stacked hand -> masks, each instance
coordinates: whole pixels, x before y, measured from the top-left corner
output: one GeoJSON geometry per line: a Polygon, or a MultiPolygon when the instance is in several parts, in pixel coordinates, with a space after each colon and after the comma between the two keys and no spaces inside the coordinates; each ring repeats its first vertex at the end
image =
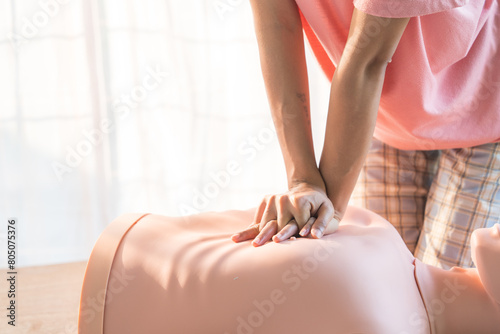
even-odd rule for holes
{"type": "Polygon", "coordinates": [[[304,237],[310,234],[315,238],[321,238],[322,235],[332,233],[337,230],[340,218],[334,209],[333,204],[327,196],[324,187],[305,182],[301,182],[296,184],[287,191],[280,194],[266,195],[260,204],[255,214],[253,221],[245,230],[238,232],[231,237],[234,242],[239,242],[254,238],[253,243],[254,246],[259,246],[264,244],[272,238],[273,241],[278,242],[285,240],[298,234],[304,237]]]}

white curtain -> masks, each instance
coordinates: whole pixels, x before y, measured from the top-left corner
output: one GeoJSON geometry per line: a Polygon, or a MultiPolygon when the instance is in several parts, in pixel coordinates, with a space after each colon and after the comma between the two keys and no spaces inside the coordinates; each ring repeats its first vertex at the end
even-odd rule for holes
{"type": "MultiPolygon", "coordinates": [[[[286,177],[283,160],[275,133],[262,79],[251,9],[247,0],[0,0],[0,169],[1,175],[0,208],[1,264],[6,267],[6,241],[7,219],[17,217],[18,266],[39,265],[86,260],[98,236],[110,221],[125,212],[148,212],[171,216],[177,216],[213,210],[245,209],[257,206],[265,194],[286,191],[286,177]]],[[[318,162],[323,142],[330,86],[307,47],[315,147],[318,162]]]]}

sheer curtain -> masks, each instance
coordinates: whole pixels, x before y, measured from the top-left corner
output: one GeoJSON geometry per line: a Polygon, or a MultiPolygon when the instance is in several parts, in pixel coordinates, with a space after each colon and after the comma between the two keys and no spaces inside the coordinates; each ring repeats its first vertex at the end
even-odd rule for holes
{"type": "MultiPolygon", "coordinates": [[[[247,0],[47,0],[33,1],[0,0],[0,109],[0,168],[1,174],[0,223],[1,249],[6,250],[7,219],[14,216],[18,222],[18,266],[27,266],[86,260],[98,236],[111,220],[125,212],[146,212],[175,216],[215,210],[244,209],[257,206],[264,194],[286,191],[286,176],[283,161],[271,118],[261,74],[251,9],[247,0]]],[[[315,147],[318,162],[323,142],[329,93],[329,84],[307,47],[315,147]]],[[[6,252],[0,253],[2,266],[6,266],[6,252]]]]}

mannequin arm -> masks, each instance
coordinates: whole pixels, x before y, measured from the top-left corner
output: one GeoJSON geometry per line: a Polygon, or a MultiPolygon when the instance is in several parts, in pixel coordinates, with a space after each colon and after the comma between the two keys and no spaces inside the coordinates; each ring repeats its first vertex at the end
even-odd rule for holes
{"type": "Polygon", "coordinates": [[[500,304],[500,224],[496,224],[490,228],[482,228],[475,230],[472,234],[471,242],[472,258],[477,268],[479,276],[487,292],[496,302],[500,304]]]}

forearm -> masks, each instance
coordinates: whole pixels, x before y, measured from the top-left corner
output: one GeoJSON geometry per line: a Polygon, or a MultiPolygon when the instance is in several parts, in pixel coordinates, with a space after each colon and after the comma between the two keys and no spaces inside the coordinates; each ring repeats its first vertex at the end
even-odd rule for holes
{"type": "Polygon", "coordinates": [[[333,78],[332,82],[329,107],[324,144],[319,167],[322,176],[325,182],[328,197],[332,202],[335,209],[343,214],[355,185],[369,149],[374,129],[386,67],[383,63],[368,66],[364,66],[351,62],[341,62],[333,78]]]}
{"type": "Polygon", "coordinates": [[[410,18],[385,18],[369,15],[354,9],[347,42],[337,69],[332,80],[330,100],[324,145],[319,167],[322,176],[325,182],[328,197],[332,202],[336,210],[343,214],[355,185],[369,149],[375,126],[386,68],[392,57],[408,22],[410,18]],[[379,31],[374,33],[374,28],[379,31]]]}
{"type": "Polygon", "coordinates": [[[324,186],[316,163],[311,128],[309,93],[302,27],[298,10],[294,1],[263,1],[253,0],[252,6],[261,64],[268,100],[286,168],[287,178],[289,188],[299,181],[308,181],[324,186]]]}

